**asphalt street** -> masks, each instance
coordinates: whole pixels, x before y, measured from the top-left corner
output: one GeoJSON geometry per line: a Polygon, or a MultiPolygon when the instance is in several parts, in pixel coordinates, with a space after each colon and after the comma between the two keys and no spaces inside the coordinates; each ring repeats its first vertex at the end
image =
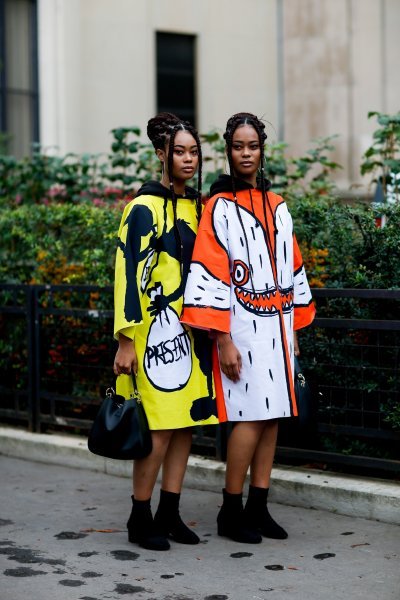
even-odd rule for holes
{"type": "Polygon", "coordinates": [[[356,600],[400,600],[400,526],[339,515],[324,511],[272,504],[271,513],[289,531],[289,539],[282,541],[266,540],[254,546],[237,543],[217,536],[215,519],[222,496],[214,492],[185,489],[182,498],[182,517],[200,535],[201,543],[195,547],[172,543],[169,552],[148,551],[128,542],[125,524],[130,511],[130,481],[125,478],[66,467],[42,464],[0,455],[1,496],[0,531],[0,600],[94,600],[130,598],[137,600],[356,600]]]}

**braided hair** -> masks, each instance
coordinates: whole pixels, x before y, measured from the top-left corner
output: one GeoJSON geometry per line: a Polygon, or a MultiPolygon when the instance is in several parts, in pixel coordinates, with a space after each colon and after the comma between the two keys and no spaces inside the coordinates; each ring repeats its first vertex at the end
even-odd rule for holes
{"type": "Polygon", "coordinates": [[[227,122],[225,133],[223,135],[226,142],[226,151],[229,164],[232,181],[232,187],[235,200],[236,202],[236,190],[232,154],[232,148],[233,136],[237,128],[238,128],[244,125],[249,125],[253,127],[257,133],[259,139],[260,149],[261,190],[264,198],[266,194],[266,190],[264,172],[265,157],[264,154],[264,145],[267,135],[265,132],[265,124],[252,113],[242,112],[233,115],[227,122]]]}
{"type": "Polygon", "coordinates": [[[196,205],[197,220],[200,221],[201,212],[202,190],[202,155],[200,138],[197,131],[191,123],[182,120],[172,113],[163,112],[148,120],[147,133],[156,151],[158,149],[165,151],[168,146],[168,157],[167,172],[170,183],[170,190],[173,203],[174,219],[176,223],[177,200],[174,188],[173,179],[173,169],[174,147],[176,134],[180,130],[186,131],[192,135],[196,142],[198,155],[198,179],[196,205]]]}
{"type": "MultiPolygon", "coordinates": [[[[235,114],[228,119],[225,132],[223,135],[226,143],[226,152],[230,169],[232,184],[232,190],[234,198],[237,215],[243,231],[247,253],[250,270],[250,279],[253,292],[255,292],[255,286],[253,280],[253,271],[250,259],[249,245],[246,232],[238,206],[237,199],[235,178],[232,155],[233,137],[236,130],[240,127],[246,125],[252,126],[255,130],[258,136],[260,148],[261,189],[263,201],[263,208],[266,228],[267,226],[267,219],[265,201],[269,203],[264,174],[265,170],[264,166],[265,162],[264,149],[264,145],[267,135],[264,131],[265,127],[264,123],[260,120],[254,114],[245,112],[235,114]]],[[[267,244],[269,242],[267,235],[267,244]]]]}

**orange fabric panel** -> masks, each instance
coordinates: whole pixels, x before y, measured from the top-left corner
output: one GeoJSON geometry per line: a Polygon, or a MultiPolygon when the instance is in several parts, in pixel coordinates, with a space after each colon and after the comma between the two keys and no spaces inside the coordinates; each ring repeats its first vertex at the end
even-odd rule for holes
{"type": "Polygon", "coordinates": [[[213,374],[214,378],[214,382],[216,393],[216,402],[217,406],[218,418],[221,423],[228,420],[224,398],[224,394],[223,390],[219,360],[217,344],[215,341],[213,345],[212,358],[213,374]]]}
{"type": "Polygon", "coordinates": [[[210,330],[216,330],[228,333],[230,332],[230,312],[226,311],[216,310],[210,307],[185,307],[180,318],[181,322],[188,324],[193,327],[210,330]]]}
{"type": "Polygon", "coordinates": [[[296,307],[294,310],[294,330],[296,331],[300,329],[304,328],[311,324],[314,319],[316,312],[315,306],[312,302],[308,307],[296,307]]]}
{"type": "MultiPolygon", "coordinates": [[[[300,307],[295,306],[294,311],[294,331],[298,330],[308,326],[314,319],[316,314],[316,310],[315,306],[312,301],[308,306],[300,307]]],[[[293,235],[294,271],[295,272],[303,266],[303,261],[300,249],[295,235],[293,235]]]]}
{"type": "Polygon", "coordinates": [[[213,197],[206,205],[200,222],[192,257],[192,261],[202,263],[205,255],[207,258],[207,264],[212,265],[212,269],[213,275],[228,285],[230,284],[230,280],[229,257],[225,251],[216,240],[212,224],[212,210],[217,197],[213,197]]]}

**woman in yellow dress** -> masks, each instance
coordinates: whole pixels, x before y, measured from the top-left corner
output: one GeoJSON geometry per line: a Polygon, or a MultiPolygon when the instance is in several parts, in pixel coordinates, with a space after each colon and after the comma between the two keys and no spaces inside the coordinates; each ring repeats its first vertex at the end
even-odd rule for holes
{"type": "Polygon", "coordinates": [[[199,537],[185,525],[179,515],[179,499],[191,446],[193,425],[218,424],[211,361],[211,343],[206,332],[191,329],[180,322],[184,289],[201,211],[201,149],[198,134],[192,126],[169,113],[162,113],[149,120],[147,132],[162,166],[162,181],[149,181],[142,186],[135,198],[126,207],[120,224],[115,277],[115,317],[114,334],[119,343],[113,369],[117,377],[117,391],[128,398],[133,386],[131,372],[135,377],[152,433],[153,450],[149,456],[134,462],[132,512],[127,524],[129,540],[149,549],[166,551],[170,546],[168,537],[183,544],[198,544],[199,537]],[[153,489],[162,464],[160,503],[153,519],[150,503],[153,489]],[[197,191],[185,185],[199,169],[197,191]]]}

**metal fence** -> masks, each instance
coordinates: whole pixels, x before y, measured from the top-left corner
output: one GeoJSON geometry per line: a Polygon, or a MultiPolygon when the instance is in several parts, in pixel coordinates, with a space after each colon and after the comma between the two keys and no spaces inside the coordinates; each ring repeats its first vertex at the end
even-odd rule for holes
{"type": "MultiPolygon", "coordinates": [[[[284,419],[281,424],[277,453],[277,462],[331,464],[338,468],[364,469],[382,474],[400,472],[400,433],[393,420],[400,403],[400,290],[364,290],[314,289],[313,293],[318,309],[318,316],[313,325],[300,333],[302,365],[312,387],[317,406],[316,424],[306,432],[299,431],[295,420],[284,419]]],[[[0,389],[1,393],[0,416],[3,422],[25,426],[35,432],[55,430],[83,433],[88,430],[106,388],[113,382],[112,364],[116,347],[112,342],[112,289],[92,286],[38,285],[0,285],[0,389]]],[[[229,425],[217,427],[195,428],[194,451],[209,457],[224,459],[229,425]]]]}

